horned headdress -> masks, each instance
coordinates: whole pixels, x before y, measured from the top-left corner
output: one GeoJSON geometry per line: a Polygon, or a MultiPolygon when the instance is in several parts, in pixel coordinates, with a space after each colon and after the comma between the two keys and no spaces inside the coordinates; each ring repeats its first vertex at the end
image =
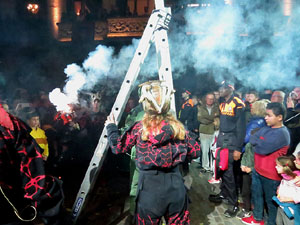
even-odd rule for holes
{"type": "Polygon", "coordinates": [[[153,80],[155,81],[149,81],[139,85],[140,89],[140,97],[139,102],[143,104],[144,111],[151,114],[164,114],[169,112],[170,108],[171,95],[175,92],[165,81],[153,80]]]}

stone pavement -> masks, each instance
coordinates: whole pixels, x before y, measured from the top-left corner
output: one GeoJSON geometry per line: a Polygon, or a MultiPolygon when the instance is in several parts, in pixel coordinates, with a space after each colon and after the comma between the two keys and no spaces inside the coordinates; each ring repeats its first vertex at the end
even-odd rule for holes
{"type": "Polygon", "coordinates": [[[190,173],[193,179],[192,189],[190,191],[189,195],[192,202],[189,208],[191,213],[191,225],[239,225],[244,224],[237,218],[228,218],[224,216],[224,213],[227,208],[227,205],[223,203],[221,204],[217,204],[211,203],[208,199],[209,194],[215,194],[219,193],[220,189],[218,184],[209,184],[208,181],[211,178],[212,174],[208,173],[199,173],[198,163],[192,163],[190,166],[190,173]]]}
{"type": "MultiPolygon", "coordinates": [[[[214,203],[209,202],[208,198],[209,194],[215,193],[219,193],[219,185],[214,184],[214,185],[207,183],[208,179],[212,176],[210,173],[199,173],[198,163],[193,162],[190,166],[190,173],[193,180],[192,187],[189,192],[189,196],[191,201],[189,208],[191,213],[191,225],[239,225],[244,224],[237,218],[227,218],[223,215],[226,209],[227,209],[227,205],[223,203],[216,206],[214,203]]],[[[126,217],[123,217],[122,221],[119,222],[118,225],[124,225],[126,217]]],[[[128,203],[125,204],[124,211],[129,209],[128,203]]]]}
{"type": "MultiPolygon", "coordinates": [[[[81,225],[125,225],[125,221],[129,214],[129,208],[128,193],[129,181],[127,176],[114,174],[110,176],[111,180],[105,182],[111,185],[96,185],[96,187],[91,195],[93,197],[89,200],[88,205],[81,217],[81,221],[76,224],[81,225]]],[[[227,208],[226,204],[215,205],[214,203],[209,202],[208,198],[209,194],[215,193],[219,193],[219,185],[214,184],[214,185],[208,183],[208,179],[213,175],[209,173],[200,173],[198,166],[200,164],[193,162],[190,166],[190,174],[193,181],[192,183],[192,187],[188,194],[191,201],[189,208],[191,215],[191,225],[240,225],[243,223],[237,218],[226,218],[223,214],[227,208]]]]}

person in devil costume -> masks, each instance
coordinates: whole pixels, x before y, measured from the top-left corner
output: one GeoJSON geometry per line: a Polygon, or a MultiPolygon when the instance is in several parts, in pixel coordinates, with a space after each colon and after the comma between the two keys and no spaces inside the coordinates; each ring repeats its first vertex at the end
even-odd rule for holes
{"type": "Polygon", "coordinates": [[[63,195],[61,187],[61,181],[54,177],[45,175],[44,164],[42,154],[43,151],[33,139],[30,134],[31,129],[24,122],[12,115],[6,112],[0,104],[0,210],[1,214],[0,219],[0,224],[14,225],[25,224],[31,224],[36,220],[41,221],[46,225],[61,224],[62,213],[63,195]]]}
{"type": "Polygon", "coordinates": [[[150,81],[140,85],[141,91],[140,101],[143,105],[145,113],[143,119],[137,122],[131,127],[120,137],[114,118],[113,114],[109,115],[105,123],[108,133],[108,140],[113,153],[117,154],[126,152],[136,145],[136,164],[140,171],[138,186],[136,213],[136,224],[159,224],[163,216],[168,224],[179,224],[183,225],[190,224],[190,214],[188,210],[188,199],[182,176],[179,170],[179,166],[187,157],[196,158],[200,156],[200,146],[189,131],[185,130],[183,124],[174,117],[170,110],[170,100],[173,90],[163,81],[150,81]]]}

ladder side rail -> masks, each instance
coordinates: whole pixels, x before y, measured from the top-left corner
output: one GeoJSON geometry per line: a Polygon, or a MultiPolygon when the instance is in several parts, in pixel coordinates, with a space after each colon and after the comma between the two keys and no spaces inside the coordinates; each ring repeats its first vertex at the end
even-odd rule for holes
{"type": "MultiPolygon", "coordinates": [[[[159,76],[160,80],[163,80],[167,82],[172,89],[174,89],[173,86],[172,72],[170,56],[169,51],[167,35],[163,33],[167,32],[162,30],[163,31],[160,31],[158,35],[155,37],[156,39],[155,43],[157,47],[157,52],[160,56],[160,60],[159,65],[160,63],[159,70],[159,76]]],[[[171,104],[171,108],[174,114],[175,115],[176,115],[175,98],[174,92],[172,95],[171,104]]]]}
{"type": "MultiPolygon", "coordinates": [[[[159,30],[156,31],[154,35],[154,39],[156,50],[157,55],[158,57],[159,79],[162,80],[166,81],[170,86],[174,90],[173,85],[172,72],[170,55],[168,39],[167,32],[169,23],[171,19],[171,12],[170,8],[164,8],[163,10],[165,11],[166,15],[164,20],[159,21],[163,23],[159,26],[159,30]]],[[[174,114],[175,117],[176,115],[175,96],[173,92],[171,100],[171,109],[174,114]]]]}
{"type": "Polygon", "coordinates": [[[164,4],[164,0],[155,0],[154,4],[155,2],[155,8],[158,9],[164,9],[165,8],[164,4]]]}
{"type": "MultiPolygon", "coordinates": [[[[161,16],[157,10],[150,17],[136,51],[132,60],[121,87],[111,111],[114,114],[117,124],[120,120],[128,99],[133,89],[133,86],[137,78],[141,65],[144,61],[149,49],[151,42],[153,39],[153,34],[157,27],[158,21],[161,20],[161,16]]],[[[93,187],[95,183],[105,158],[108,146],[106,127],[104,127],[97,146],[88,168],[72,209],[72,215],[73,221],[75,224],[79,216],[86,203],[88,193],[93,187]]]]}

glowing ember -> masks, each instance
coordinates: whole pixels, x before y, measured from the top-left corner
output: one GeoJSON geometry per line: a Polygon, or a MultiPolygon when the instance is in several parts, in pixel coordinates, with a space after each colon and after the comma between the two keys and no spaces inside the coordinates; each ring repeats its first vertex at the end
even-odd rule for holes
{"type": "Polygon", "coordinates": [[[71,123],[73,118],[72,119],[72,114],[62,112],[58,112],[55,117],[54,120],[62,120],[64,125],[69,124],[67,123],[71,123]]]}

